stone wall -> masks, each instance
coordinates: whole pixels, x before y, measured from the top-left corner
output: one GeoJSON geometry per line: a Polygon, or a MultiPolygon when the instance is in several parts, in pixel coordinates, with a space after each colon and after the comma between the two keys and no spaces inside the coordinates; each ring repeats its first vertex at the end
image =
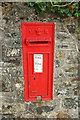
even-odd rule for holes
{"type": "Polygon", "coordinates": [[[1,25],[0,23],[0,28],[3,28],[0,30],[4,31],[2,42],[2,62],[0,62],[0,69],[2,65],[2,67],[1,72],[2,70],[2,94],[0,98],[2,98],[0,105],[2,108],[1,114],[3,114],[3,118],[75,118],[79,119],[78,102],[79,98],[78,96],[78,92],[80,87],[78,83],[79,83],[80,80],[78,76],[78,68],[80,69],[78,65],[79,58],[78,57],[78,41],[74,35],[74,31],[72,25],[73,27],[74,23],[63,23],[62,19],[59,19],[56,15],[52,13],[48,10],[44,15],[38,14],[36,14],[35,9],[31,7],[29,7],[24,3],[7,3],[11,5],[10,6],[9,10],[5,9],[4,3],[3,6],[3,20],[1,25]],[[55,53],[54,60],[55,58],[54,65],[54,73],[53,96],[53,100],[51,101],[44,101],[36,102],[38,101],[32,102],[24,102],[24,81],[23,76],[22,55],[21,34],[21,22],[47,22],[52,21],[50,22],[55,22],[56,26],[55,31],[55,53]]]}

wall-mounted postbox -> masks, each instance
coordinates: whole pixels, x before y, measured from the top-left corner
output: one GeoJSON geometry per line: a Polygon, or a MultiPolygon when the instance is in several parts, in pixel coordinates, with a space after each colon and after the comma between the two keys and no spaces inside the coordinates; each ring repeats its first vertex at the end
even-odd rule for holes
{"type": "Polygon", "coordinates": [[[22,46],[23,60],[23,64],[24,80],[25,84],[24,95],[24,100],[27,101],[36,101],[39,97],[42,100],[52,100],[53,96],[53,73],[54,51],[54,23],[42,23],[38,22],[36,23],[23,23],[21,24],[22,40],[22,46]]]}

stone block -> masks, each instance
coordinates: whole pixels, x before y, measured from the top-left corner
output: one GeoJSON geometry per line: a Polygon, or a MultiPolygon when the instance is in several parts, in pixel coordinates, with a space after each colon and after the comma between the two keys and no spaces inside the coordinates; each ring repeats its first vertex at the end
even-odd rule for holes
{"type": "Polygon", "coordinates": [[[73,109],[71,108],[77,109],[78,107],[78,98],[65,98],[62,102],[62,106],[67,109],[73,109]]]}
{"type": "Polygon", "coordinates": [[[2,75],[8,77],[8,76],[12,77],[12,76],[16,77],[20,76],[18,77],[23,76],[23,66],[13,66],[11,67],[3,67],[2,70],[2,75]]]}
{"type": "Polygon", "coordinates": [[[19,47],[15,48],[16,47],[10,47],[2,46],[2,52],[4,57],[20,57],[21,56],[21,52],[19,47]]]}

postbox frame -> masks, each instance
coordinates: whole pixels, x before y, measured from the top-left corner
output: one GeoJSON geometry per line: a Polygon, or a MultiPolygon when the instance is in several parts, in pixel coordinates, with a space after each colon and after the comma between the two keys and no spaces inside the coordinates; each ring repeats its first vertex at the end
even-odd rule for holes
{"type": "MultiPolygon", "coordinates": [[[[48,88],[49,86],[48,91],[48,96],[44,97],[43,95],[42,97],[42,101],[48,100],[52,100],[53,98],[53,72],[54,58],[54,42],[55,28],[54,30],[55,26],[53,22],[49,23],[45,23],[37,22],[38,23],[33,22],[29,22],[27,23],[21,23],[21,27],[22,37],[22,51],[23,55],[22,53],[23,57],[23,72],[25,85],[24,92],[24,100],[27,101],[36,101],[37,97],[36,99],[36,96],[32,97],[29,96],[29,83],[28,79],[29,77],[28,72],[28,68],[29,68],[28,65],[28,60],[26,63],[26,59],[28,59],[29,54],[50,54],[50,52],[44,52],[46,51],[41,52],[39,51],[31,52],[31,51],[27,53],[25,53],[24,42],[25,37],[26,35],[26,31],[25,33],[26,26],[30,26],[30,25],[34,26],[35,25],[36,26],[37,25],[41,26],[39,25],[44,26],[46,25],[49,26],[51,25],[53,30],[52,35],[52,42],[53,46],[52,44],[52,50],[53,50],[51,55],[52,59],[50,68],[48,69],[51,69],[51,74],[50,72],[51,80],[49,80],[49,82],[48,86],[49,84],[48,88]],[[27,67],[25,67],[26,65],[27,67]]],[[[41,74],[39,73],[38,73],[36,74],[41,74]]],[[[34,46],[36,46],[35,44],[34,46]]],[[[45,45],[46,47],[46,44],[45,45]]]]}

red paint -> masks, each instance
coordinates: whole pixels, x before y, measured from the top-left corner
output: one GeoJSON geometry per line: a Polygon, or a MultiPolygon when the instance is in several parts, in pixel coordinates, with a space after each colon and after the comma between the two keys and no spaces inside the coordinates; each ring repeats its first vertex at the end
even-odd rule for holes
{"type": "Polygon", "coordinates": [[[25,84],[24,95],[24,100],[27,101],[36,101],[37,96],[42,96],[42,100],[52,100],[53,98],[53,71],[54,53],[54,23],[42,23],[36,22],[38,23],[23,23],[21,24],[22,40],[22,44],[23,62],[24,80],[25,84]],[[41,66],[39,69],[39,72],[35,72],[34,69],[36,70],[37,68],[35,67],[37,63],[40,67],[41,66]],[[38,59],[38,63],[35,62],[34,59],[38,59]],[[40,63],[39,61],[43,60],[44,61],[40,63]],[[36,55],[33,54],[37,54],[37,58],[36,55]],[[35,56],[35,58],[33,57],[35,56]],[[34,67],[34,63],[35,65],[34,67]],[[44,64],[41,64],[42,63],[44,64]],[[41,70],[41,73],[40,71],[41,70]]]}

